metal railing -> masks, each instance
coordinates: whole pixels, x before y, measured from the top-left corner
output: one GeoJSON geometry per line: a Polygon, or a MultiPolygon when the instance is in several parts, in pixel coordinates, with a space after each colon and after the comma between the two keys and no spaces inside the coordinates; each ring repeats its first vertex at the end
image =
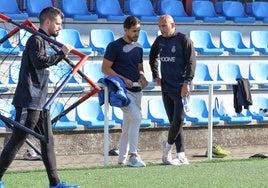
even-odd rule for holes
{"type": "MultiPolygon", "coordinates": [[[[208,142],[207,147],[208,154],[207,156],[210,161],[212,158],[213,136],[213,90],[214,92],[213,86],[216,85],[236,85],[238,81],[197,81],[193,82],[193,85],[208,85],[208,136],[208,142]]],[[[109,154],[108,156],[109,150],[109,127],[108,123],[109,119],[108,115],[109,113],[109,100],[108,98],[109,92],[108,88],[103,85],[98,85],[104,89],[104,165],[108,165],[109,161],[109,154]]],[[[268,84],[268,80],[262,81],[253,81],[249,80],[250,84],[268,84]]],[[[155,82],[151,82],[147,85],[152,86],[156,86],[155,82]]],[[[138,83],[134,83],[134,86],[138,86],[138,83]]]]}

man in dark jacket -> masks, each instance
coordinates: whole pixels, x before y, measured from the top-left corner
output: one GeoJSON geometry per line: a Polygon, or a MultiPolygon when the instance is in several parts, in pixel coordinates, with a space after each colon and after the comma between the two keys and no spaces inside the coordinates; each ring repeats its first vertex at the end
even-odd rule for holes
{"type": "MultiPolygon", "coordinates": [[[[25,124],[27,128],[34,130],[43,135],[44,131],[42,125],[45,120],[42,111],[46,101],[48,92],[48,80],[49,72],[47,68],[50,66],[55,65],[63,59],[69,52],[73,48],[67,45],[63,45],[62,50],[51,56],[46,53],[46,41],[39,35],[33,35],[28,39],[22,58],[18,84],[13,99],[13,104],[16,109],[16,114],[15,121],[19,122],[22,121],[22,114],[27,113],[25,124]]],[[[65,183],[60,181],[57,173],[56,162],[56,158],[54,148],[54,141],[52,129],[49,129],[49,142],[47,143],[41,141],[41,149],[42,157],[48,176],[50,188],[77,188],[80,186],[70,186],[65,183]]],[[[0,181],[2,178],[5,172],[14,159],[16,154],[23,144],[28,134],[24,131],[18,128],[14,127],[11,137],[5,146],[0,157],[0,181]]],[[[39,17],[40,25],[39,32],[49,37],[56,37],[62,28],[63,13],[58,9],[53,7],[49,7],[42,10],[39,17]]],[[[50,124],[51,120],[48,113],[48,126],[52,126],[50,124]]],[[[0,188],[4,187],[2,181],[0,182],[0,188]]]]}
{"type": "Polygon", "coordinates": [[[149,57],[149,61],[151,68],[153,77],[157,84],[161,85],[162,97],[165,108],[170,124],[167,141],[163,141],[163,155],[162,160],[164,164],[176,165],[189,164],[184,152],[184,147],[183,130],[182,126],[185,114],[182,102],[182,97],[189,97],[190,93],[190,84],[194,76],[196,64],[195,50],[194,49],[193,42],[185,35],[175,31],[175,24],[173,18],[169,15],[164,15],[160,17],[158,24],[161,34],[156,39],[152,45],[149,57]],[[176,147],[176,158],[172,161],[171,150],[171,146],[175,143],[176,147]],[[161,79],[160,77],[158,69],[158,56],[161,63],[161,79]]]}

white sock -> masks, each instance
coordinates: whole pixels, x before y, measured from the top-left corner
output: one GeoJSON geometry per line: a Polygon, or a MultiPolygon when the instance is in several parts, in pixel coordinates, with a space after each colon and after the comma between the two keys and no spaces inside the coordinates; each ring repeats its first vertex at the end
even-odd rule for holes
{"type": "Polygon", "coordinates": [[[187,157],[185,156],[185,152],[181,152],[176,154],[178,155],[176,156],[183,158],[187,157]]]}
{"type": "Polygon", "coordinates": [[[166,143],[166,147],[171,148],[173,146],[171,145],[170,145],[167,141],[166,143]]]}

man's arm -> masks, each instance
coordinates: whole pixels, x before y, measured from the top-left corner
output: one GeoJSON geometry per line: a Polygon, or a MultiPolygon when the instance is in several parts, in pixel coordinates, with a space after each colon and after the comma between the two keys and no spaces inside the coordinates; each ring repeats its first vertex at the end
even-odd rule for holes
{"type": "Polygon", "coordinates": [[[110,76],[117,76],[121,78],[124,82],[126,86],[126,87],[131,88],[133,87],[133,82],[125,77],[119,74],[112,69],[113,62],[105,58],[103,59],[102,68],[102,72],[107,75],[110,76]]]}
{"type": "Polygon", "coordinates": [[[158,38],[157,38],[152,45],[151,48],[149,56],[149,62],[152,73],[153,78],[156,79],[154,78],[159,78],[158,61],[158,38]]]}
{"type": "Polygon", "coordinates": [[[31,60],[31,62],[34,62],[33,65],[36,69],[43,69],[56,64],[62,60],[69,52],[72,48],[72,47],[67,45],[63,45],[62,50],[57,53],[53,55],[48,55],[46,54],[44,40],[39,36],[33,36],[28,39],[30,40],[27,44],[27,49],[29,57],[31,60]]]}
{"type": "Polygon", "coordinates": [[[192,40],[188,38],[187,37],[184,43],[185,44],[184,49],[184,55],[186,63],[186,76],[184,82],[188,84],[190,84],[190,83],[194,77],[195,73],[196,65],[196,58],[194,46],[192,40]]]}
{"type": "Polygon", "coordinates": [[[195,51],[193,43],[189,38],[185,38],[185,40],[184,45],[185,43],[184,50],[184,55],[186,63],[186,68],[185,66],[186,72],[186,76],[182,87],[181,94],[182,97],[187,96],[189,96],[191,93],[190,89],[190,85],[195,74],[196,64],[196,58],[195,51]]]}
{"type": "Polygon", "coordinates": [[[152,45],[151,48],[149,56],[149,62],[152,73],[152,76],[154,80],[157,84],[157,85],[161,85],[161,78],[160,80],[158,65],[159,65],[158,58],[158,38],[156,38],[156,39],[152,45]]]}
{"type": "Polygon", "coordinates": [[[148,84],[148,83],[144,75],[143,63],[140,63],[138,66],[140,77],[138,81],[142,89],[144,89],[148,84]]]}

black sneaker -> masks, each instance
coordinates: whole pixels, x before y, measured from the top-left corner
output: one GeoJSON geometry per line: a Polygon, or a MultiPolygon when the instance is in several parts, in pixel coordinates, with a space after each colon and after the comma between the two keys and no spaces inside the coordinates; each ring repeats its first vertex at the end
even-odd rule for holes
{"type": "Polygon", "coordinates": [[[119,154],[119,146],[117,145],[118,146],[114,146],[114,148],[109,151],[109,156],[118,156],[119,154]]]}

